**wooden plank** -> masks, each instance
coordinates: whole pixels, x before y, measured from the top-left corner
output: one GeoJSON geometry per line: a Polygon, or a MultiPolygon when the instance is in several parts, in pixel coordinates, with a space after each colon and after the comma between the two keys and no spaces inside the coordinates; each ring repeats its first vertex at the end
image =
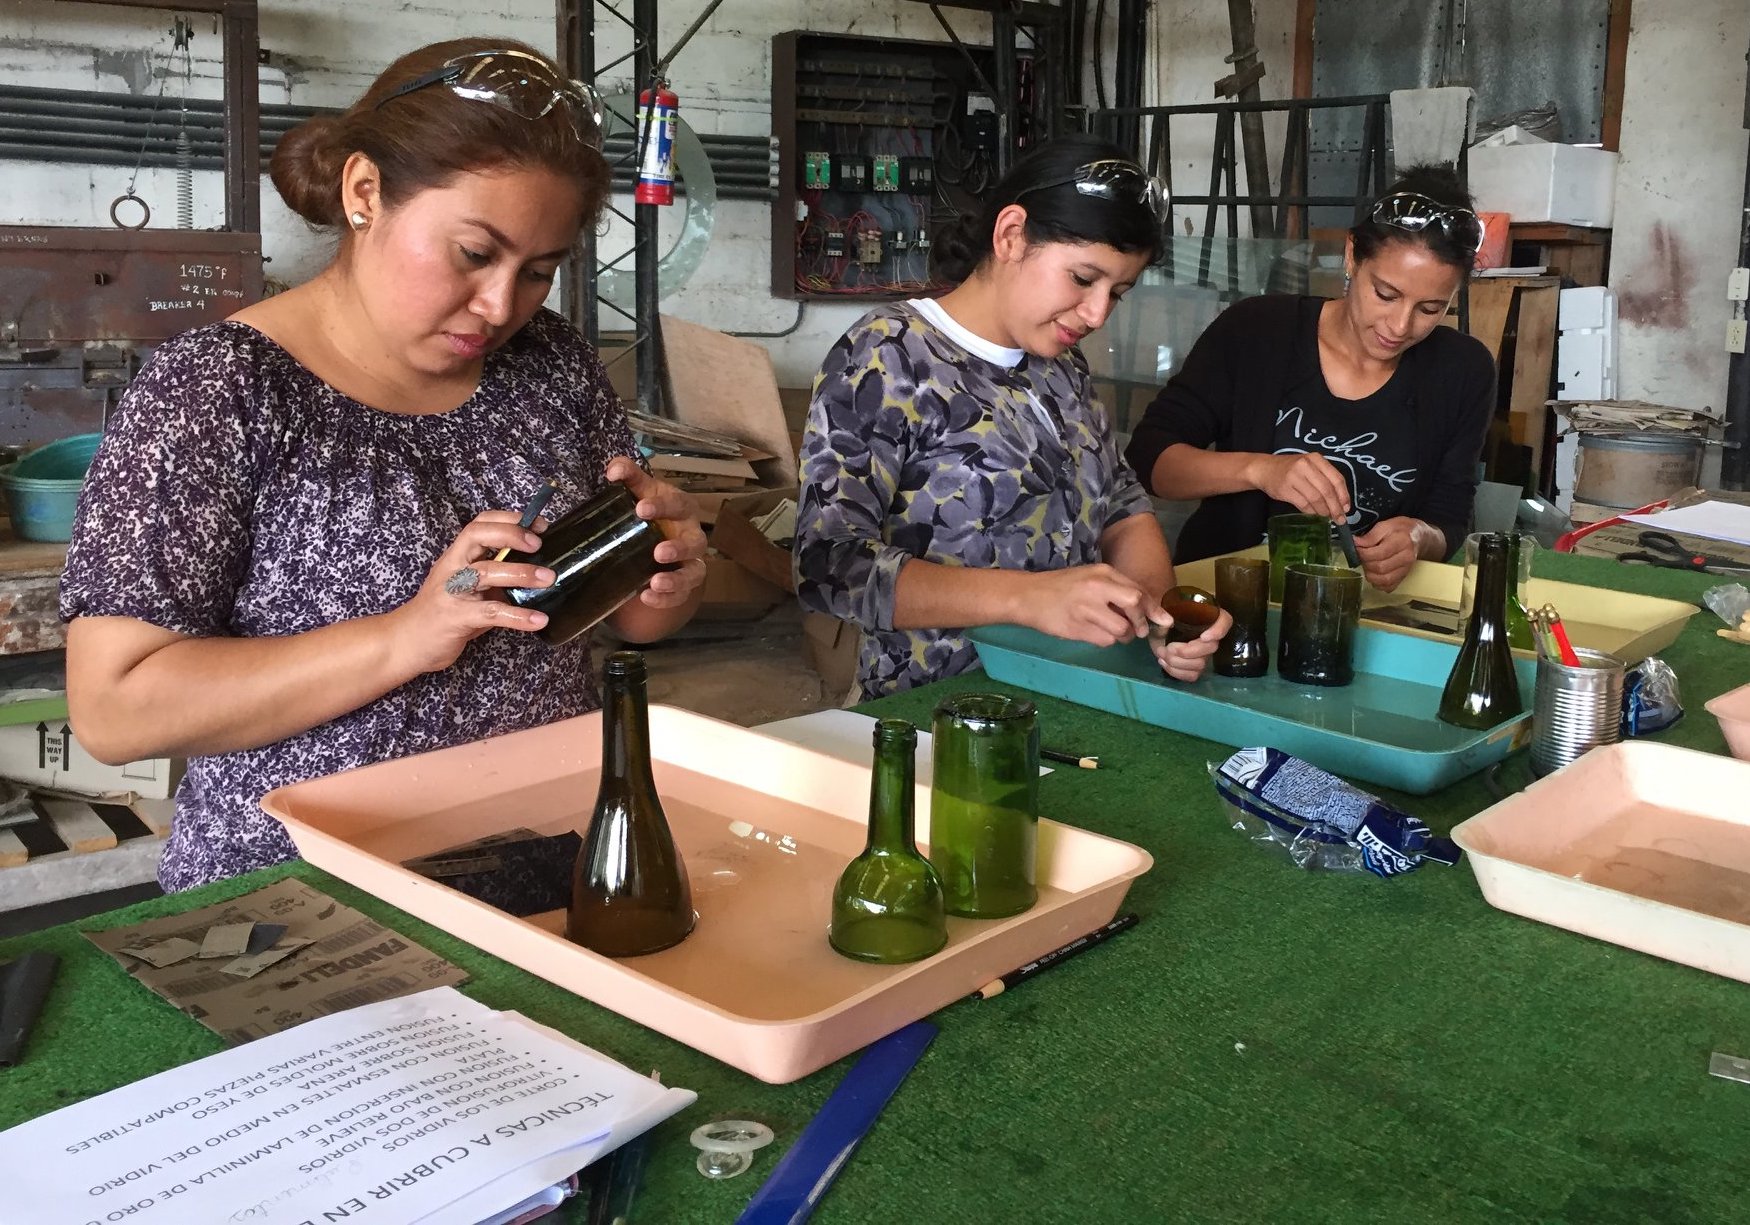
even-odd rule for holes
{"type": "Polygon", "coordinates": [[[1601,144],[1606,150],[1620,150],[1620,142],[1627,53],[1631,26],[1631,0],[1610,0],[1607,27],[1607,41],[1602,95],[1601,144]]]}
{"type": "Polygon", "coordinates": [[[9,537],[0,540],[0,576],[13,576],[59,574],[64,569],[68,545],[64,542],[57,543],[25,541],[9,537]]]}
{"type": "Polygon", "coordinates": [[[1512,385],[1508,412],[1523,414],[1544,412],[1550,395],[1550,378],[1556,341],[1559,293],[1557,288],[1522,288],[1520,293],[1512,385]]]}
{"type": "Polygon", "coordinates": [[[1295,25],[1293,39],[1292,98],[1312,98],[1315,49],[1315,28],[1316,0],[1296,0],[1295,25]]]}
{"type": "Polygon", "coordinates": [[[176,804],[174,799],[136,798],[131,805],[132,811],[159,837],[166,837],[169,833],[175,812],[176,804]]]}
{"type": "Polygon", "coordinates": [[[0,869],[21,866],[29,860],[29,852],[23,843],[11,829],[0,830],[0,869]]]}
{"type": "Polygon", "coordinates": [[[1471,281],[1469,288],[1469,316],[1470,334],[1483,343],[1494,359],[1498,362],[1514,291],[1514,282],[1504,278],[1476,278],[1471,281]]]}
{"type": "Polygon", "coordinates": [[[87,803],[72,800],[43,798],[40,802],[45,815],[61,839],[73,853],[85,854],[114,848],[119,843],[116,835],[87,803]]]}

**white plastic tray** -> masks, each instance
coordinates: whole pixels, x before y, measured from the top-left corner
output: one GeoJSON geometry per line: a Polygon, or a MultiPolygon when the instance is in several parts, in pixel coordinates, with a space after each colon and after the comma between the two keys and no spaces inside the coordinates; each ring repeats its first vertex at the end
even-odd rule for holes
{"type": "Polygon", "coordinates": [[[1497,908],[1734,979],[1750,982],[1750,812],[1743,797],[1750,794],[1750,763],[1657,743],[1633,741],[1592,750],[1570,765],[1458,825],[1453,831],[1487,900],[1497,908]]]}

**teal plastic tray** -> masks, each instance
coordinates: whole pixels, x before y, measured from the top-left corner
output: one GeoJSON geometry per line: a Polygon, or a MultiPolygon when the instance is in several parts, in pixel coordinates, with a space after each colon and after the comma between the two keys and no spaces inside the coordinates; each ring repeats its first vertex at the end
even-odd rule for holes
{"type": "MultiPolygon", "coordinates": [[[[1515,659],[1525,713],[1486,732],[1460,728],[1439,721],[1436,713],[1444,682],[1457,656],[1458,646],[1361,626],[1356,633],[1355,682],[1339,689],[1292,684],[1273,674],[1254,679],[1232,679],[1210,673],[1190,686],[1166,677],[1143,642],[1099,648],[1008,625],[971,631],[987,673],[998,680],[1147,723],[1238,747],[1263,745],[1283,750],[1330,771],[1414,794],[1429,794],[1501,760],[1529,736],[1535,662],[1515,659]]],[[[1276,611],[1270,621],[1271,644],[1277,642],[1276,611]]]]}

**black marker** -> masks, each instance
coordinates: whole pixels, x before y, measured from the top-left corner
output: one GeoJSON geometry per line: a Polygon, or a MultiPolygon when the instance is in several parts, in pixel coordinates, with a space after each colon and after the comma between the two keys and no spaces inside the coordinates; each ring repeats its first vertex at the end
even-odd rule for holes
{"type": "Polygon", "coordinates": [[[1104,926],[1085,935],[1024,965],[979,989],[967,998],[976,999],[990,999],[1006,990],[1051,968],[1135,925],[1139,920],[1135,913],[1127,913],[1117,917],[1104,926]]]}
{"type": "Polygon", "coordinates": [[[14,1066],[21,1061],[27,1039],[50,989],[58,963],[57,956],[43,952],[31,952],[0,968],[0,1067],[14,1066]]]}

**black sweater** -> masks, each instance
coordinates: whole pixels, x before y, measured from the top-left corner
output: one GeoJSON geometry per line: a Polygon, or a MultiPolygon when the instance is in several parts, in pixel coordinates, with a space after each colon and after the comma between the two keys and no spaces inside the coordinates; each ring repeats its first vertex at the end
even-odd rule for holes
{"type": "MultiPolygon", "coordinates": [[[[1182,366],[1147,409],[1126,450],[1126,459],[1155,496],[1173,498],[1173,490],[1153,488],[1153,465],[1166,448],[1178,443],[1236,453],[1272,453],[1277,416],[1291,390],[1318,374],[1317,325],[1324,298],[1268,294],[1239,301],[1222,313],[1200,336],[1182,366]]],[[[1476,470],[1497,396],[1496,368],[1484,344],[1451,328],[1440,325],[1399,359],[1408,368],[1410,419],[1418,471],[1425,474],[1408,489],[1398,514],[1419,518],[1443,532],[1449,555],[1468,531],[1476,484],[1476,470]]],[[[1176,561],[1191,561],[1260,544],[1269,516],[1295,510],[1257,489],[1207,497],[1186,523],[1173,554],[1176,561]]]]}

